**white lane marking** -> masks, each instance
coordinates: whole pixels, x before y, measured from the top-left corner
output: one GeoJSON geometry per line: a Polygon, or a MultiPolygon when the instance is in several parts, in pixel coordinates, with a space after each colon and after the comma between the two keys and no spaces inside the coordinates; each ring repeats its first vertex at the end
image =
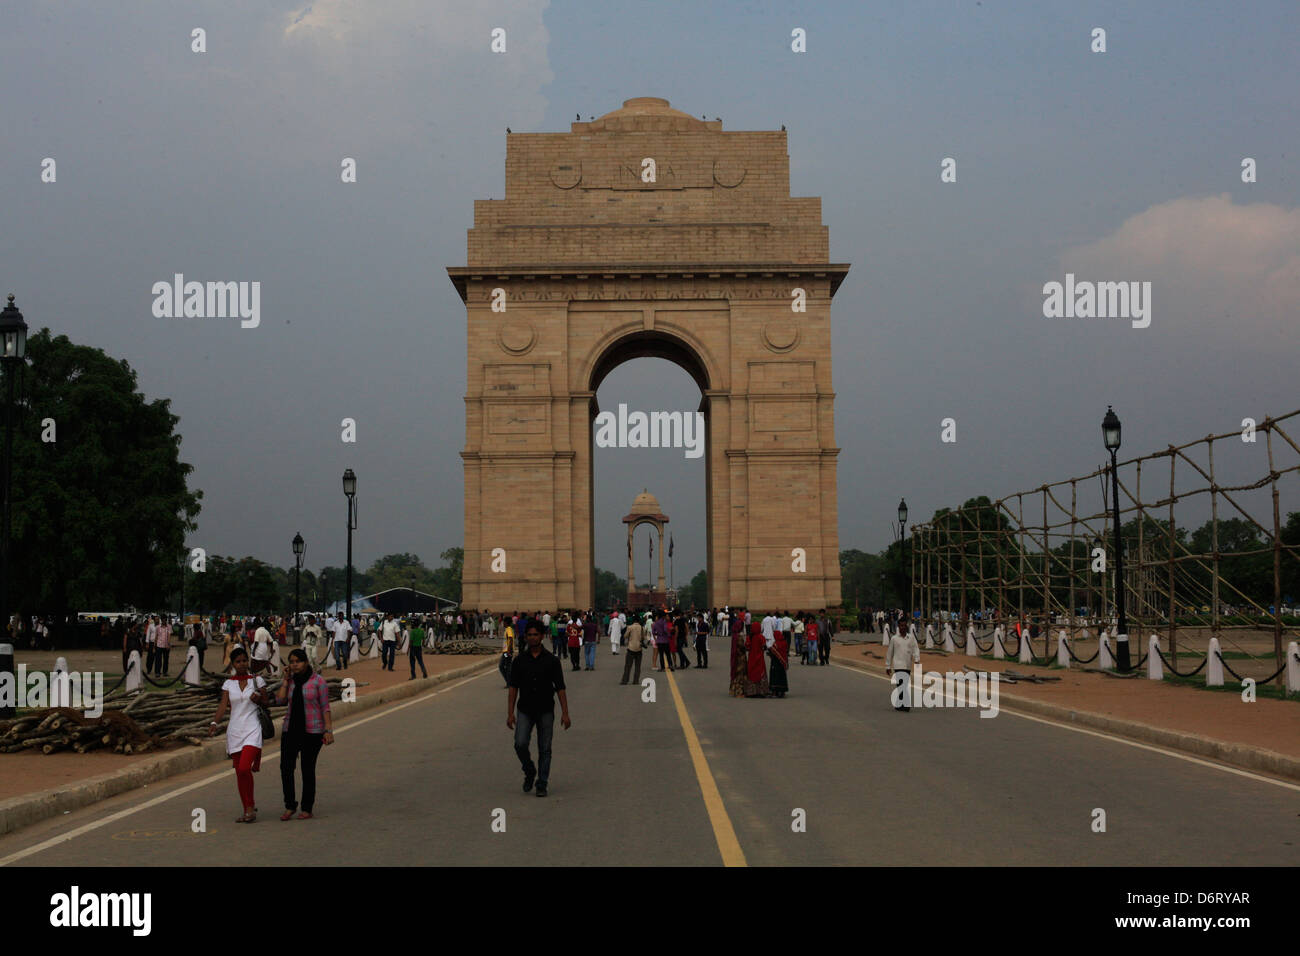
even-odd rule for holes
{"type": "MultiPolygon", "coordinates": [[[[1136,748],[1150,751],[1213,769],[1300,792],[1299,785],[1206,760],[1189,755],[1102,732],[1014,711],[1014,702],[1009,706],[1003,703],[999,712],[1007,713],[1020,718],[1072,731],[1097,737],[1136,748]]],[[[837,662],[833,662],[836,667],[888,682],[889,678],[837,662]]]]}
{"type": "MultiPolygon", "coordinates": [[[[136,813],[217,781],[229,778],[230,770],[223,771],[156,797],[143,803],[118,811],[100,820],[83,825],[75,829],[4,857],[0,857],[0,866],[5,866],[85,834],[136,813]]],[[[497,673],[495,669],[486,669],[480,673],[455,682],[450,685],[355,721],[349,721],[335,732],[335,736],[370,722],[387,716],[455,689],[490,673],[497,673]]],[[[263,757],[263,762],[277,759],[281,754],[278,750],[263,757]]]]}

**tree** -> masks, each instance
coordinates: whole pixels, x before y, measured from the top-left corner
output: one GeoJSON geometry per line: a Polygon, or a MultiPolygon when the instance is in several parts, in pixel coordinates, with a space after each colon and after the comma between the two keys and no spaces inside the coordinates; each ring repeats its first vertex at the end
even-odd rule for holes
{"type": "Polygon", "coordinates": [[[686,608],[704,609],[708,607],[707,571],[701,569],[693,577],[687,587],[682,590],[679,596],[679,604],[686,608]]]}
{"type": "Polygon", "coordinates": [[[435,570],[433,574],[433,593],[440,597],[456,602],[460,602],[462,593],[462,580],[464,553],[463,547],[453,547],[441,552],[440,558],[448,564],[435,570]]]}
{"type": "Polygon", "coordinates": [[[168,399],[147,400],[137,389],[137,376],[126,361],[113,360],[100,349],[75,344],[45,328],[28,339],[26,368],[22,375],[26,395],[14,417],[12,535],[9,567],[11,608],[61,615],[81,609],[116,610],[132,605],[142,609],[160,607],[179,591],[185,536],[196,529],[202,491],[188,489],[187,480],[193,468],[179,459],[180,438],[168,399]],[[42,440],[52,426],[54,440],[42,440]]]}
{"type": "Polygon", "coordinates": [[[406,588],[414,586],[417,590],[431,592],[434,584],[434,573],[424,565],[418,555],[406,553],[388,555],[376,560],[366,572],[367,587],[365,593],[376,593],[394,588],[406,588]]]}
{"type": "Polygon", "coordinates": [[[597,609],[605,609],[621,605],[626,603],[628,590],[626,580],[620,577],[614,572],[597,568],[595,578],[595,604],[597,609]]]}

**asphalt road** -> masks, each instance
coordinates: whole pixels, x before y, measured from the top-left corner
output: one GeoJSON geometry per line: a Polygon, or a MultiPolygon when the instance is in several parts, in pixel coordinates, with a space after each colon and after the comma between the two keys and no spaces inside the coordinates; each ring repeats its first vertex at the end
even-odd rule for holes
{"type": "Polygon", "coordinates": [[[268,750],[256,780],[260,818],[251,827],[232,823],[240,810],[232,772],[224,765],[187,774],[0,838],[0,861],[12,866],[144,865],[245,866],[258,862],[373,865],[716,865],[743,860],[751,865],[1295,865],[1300,859],[1300,789],[1004,711],[990,720],[969,709],[893,711],[886,681],[847,667],[792,667],[790,697],[752,701],[728,697],[726,656],[718,652],[709,671],[694,670],[657,677],[655,703],[643,702],[640,687],[618,685],[623,660],[602,647],[595,672],[566,672],[574,725],[567,733],[557,726],[549,797],[526,794],[505,721],[505,691],[495,670],[439,688],[422,697],[341,723],[337,743],[321,753],[316,819],[281,823],[278,744],[268,750]],[[194,808],[206,810],[207,833],[191,832],[194,808]],[[1106,813],[1106,833],[1093,832],[1095,808],[1106,813]],[[687,721],[699,739],[699,759],[692,759],[687,721]]]}

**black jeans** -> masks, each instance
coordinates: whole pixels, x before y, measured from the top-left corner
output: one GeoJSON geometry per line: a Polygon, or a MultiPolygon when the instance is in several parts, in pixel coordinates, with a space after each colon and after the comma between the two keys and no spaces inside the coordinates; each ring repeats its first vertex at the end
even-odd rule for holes
{"type": "Polygon", "coordinates": [[[383,641],[381,644],[381,668],[386,667],[389,671],[393,670],[397,645],[396,641],[383,641]]]}
{"type": "Polygon", "coordinates": [[[315,765],[323,743],[323,734],[312,734],[291,731],[284,734],[281,741],[281,776],[285,808],[290,811],[299,808],[295,796],[295,765],[301,754],[303,785],[302,812],[312,813],[316,788],[315,765]]]}
{"type": "Polygon", "coordinates": [[[157,648],[155,652],[155,673],[159,675],[165,675],[169,673],[169,657],[170,647],[166,648],[157,648]]]}
{"type": "Polygon", "coordinates": [[[155,645],[146,644],[146,656],[144,669],[144,673],[152,673],[154,669],[156,649],[155,645]]]}
{"type": "Polygon", "coordinates": [[[410,674],[411,678],[415,678],[415,670],[417,661],[424,677],[428,676],[422,657],[422,647],[412,642],[409,649],[409,654],[410,674]]]}
{"type": "Polygon", "coordinates": [[[697,667],[707,667],[708,663],[707,638],[704,636],[697,636],[695,643],[695,647],[697,658],[697,667]]]}
{"type": "MultiPolygon", "coordinates": [[[[512,660],[508,654],[503,653],[500,658],[499,665],[499,672],[508,687],[509,682],[512,660]]],[[[413,672],[413,664],[412,666],[412,674],[413,672]]]]}
{"type": "Polygon", "coordinates": [[[536,774],[538,785],[545,786],[548,782],[551,762],[553,733],[555,716],[553,710],[531,716],[517,710],[514,746],[523,771],[527,775],[536,774]],[[534,765],[530,753],[530,738],[533,726],[537,727],[538,749],[538,766],[534,765]]]}
{"type": "Polygon", "coordinates": [[[819,639],[819,656],[821,664],[826,665],[829,663],[830,655],[831,640],[830,636],[821,636],[819,639]]]}
{"type": "Polygon", "coordinates": [[[572,670],[576,671],[580,670],[580,663],[579,663],[581,648],[580,647],[569,647],[569,654],[572,665],[572,670]]]}
{"type": "Polygon", "coordinates": [[[634,670],[633,682],[639,684],[640,682],[640,672],[642,655],[643,651],[627,651],[625,657],[625,663],[621,683],[625,684],[629,682],[629,673],[634,670]]]}

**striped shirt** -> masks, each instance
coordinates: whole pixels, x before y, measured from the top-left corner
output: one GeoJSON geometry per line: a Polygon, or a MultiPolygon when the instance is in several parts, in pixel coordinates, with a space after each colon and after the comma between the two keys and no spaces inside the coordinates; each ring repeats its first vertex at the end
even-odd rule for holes
{"type": "MultiPolygon", "coordinates": [[[[318,673],[314,673],[304,684],[302,689],[306,727],[305,732],[309,734],[320,734],[326,730],[324,715],[330,711],[328,682],[318,673]]],[[[286,733],[290,730],[289,723],[292,711],[292,700],[294,689],[292,676],[287,676],[288,686],[286,701],[289,705],[284,717],[282,733],[286,733]]]]}

